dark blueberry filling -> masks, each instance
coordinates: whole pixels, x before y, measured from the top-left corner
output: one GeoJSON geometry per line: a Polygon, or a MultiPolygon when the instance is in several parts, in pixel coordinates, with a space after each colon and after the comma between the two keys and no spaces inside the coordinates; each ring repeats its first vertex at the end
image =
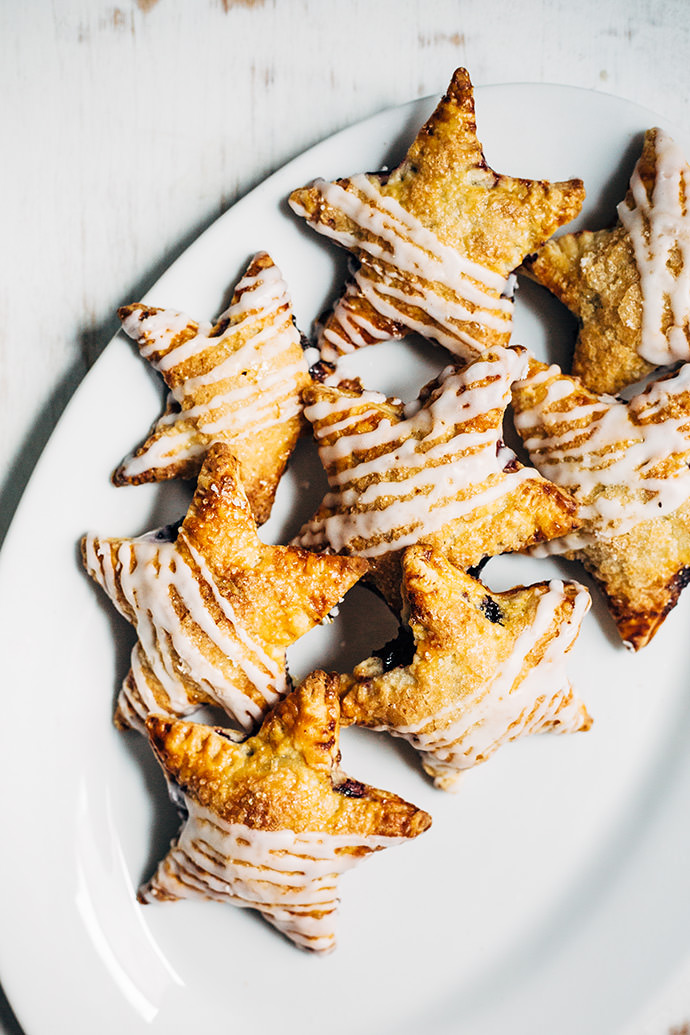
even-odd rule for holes
{"type": "Polygon", "coordinates": [[[672,581],[674,588],[679,592],[681,591],[690,584],[690,567],[683,567],[678,572],[672,581]]]}
{"type": "Polygon", "coordinates": [[[480,604],[480,608],[482,612],[489,621],[495,624],[504,625],[503,616],[500,607],[492,598],[487,595],[482,600],[480,604]]]}
{"type": "Polygon", "coordinates": [[[324,360],[318,360],[315,364],[310,367],[309,372],[313,380],[322,384],[334,371],[334,365],[324,360]]]}
{"type": "Polygon", "coordinates": [[[351,798],[362,798],[366,793],[366,789],[365,785],[353,779],[348,778],[341,783],[333,786],[335,792],[351,798]]]}
{"type": "Polygon", "coordinates": [[[188,817],[188,811],[183,791],[177,783],[170,776],[166,775],[167,788],[170,800],[183,820],[188,817]]]}
{"type": "Polygon", "coordinates": [[[373,652],[374,656],[382,660],[384,672],[411,664],[415,653],[414,637],[410,628],[406,626],[401,626],[395,639],[391,640],[380,649],[373,652]]]}
{"type": "Polygon", "coordinates": [[[149,532],[140,538],[145,541],[156,542],[174,542],[177,538],[180,527],[182,523],[182,518],[178,521],[149,532]]]}

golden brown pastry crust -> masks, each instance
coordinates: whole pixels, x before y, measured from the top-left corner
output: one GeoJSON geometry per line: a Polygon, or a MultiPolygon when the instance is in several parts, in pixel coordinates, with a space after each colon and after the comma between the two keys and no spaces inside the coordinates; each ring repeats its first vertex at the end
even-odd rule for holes
{"type": "Polygon", "coordinates": [[[255,908],[302,947],[325,952],[334,946],[335,883],[338,873],[363,857],[396,841],[416,837],[431,825],[431,816],[395,795],[351,779],[340,770],[338,677],[315,671],[266,717],[258,733],[241,743],[231,742],[223,729],[151,716],[147,723],[151,744],[165,772],[182,792],[190,815],[180,835],[150,881],[140,890],[140,901],[167,900],[190,896],[219,899],[255,908]],[[272,851],[283,858],[276,871],[269,864],[272,851]],[[291,863],[291,853],[299,854],[299,862],[291,863]],[[323,891],[324,876],[328,879],[327,896],[323,891]]]}
{"type": "MultiPolygon", "coordinates": [[[[569,308],[578,319],[579,327],[573,362],[573,372],[588,388],[601,393],[616,393],[623,387],[646,377],[656,367],[638,352],[643,343],[643,290],[632,238],[619,218],[612,228],[563,235],[545,244],[524,262],[523,269],[530,277],[547,288],[569,308]]],[[[657,148],[659,129],[646,131],[642,153],[635,170],[651,203],[658,172],[657,148]]],[[[682,267],[682,257],[677,249],[670,253],[669,266],[677,276],[682,267]]],[[[663,316],[663,330],[667,335],[673,323],[670,308],[663,316]]],[[[687,356],[674,358],[690,358],[690,325],[686,322],[682,329],[687,340],[687,356]]],[[[636,206],[631,187],[627,193],[624,206],[631,210],[636,206]]]]}
{"type": "Polygon", "coordinates": [[[118,310],[126,332],[136,339],[144,355],[161,372],[170,391],[164,416],[155,424],[147,440],[113,474],[114,483],[121,485],[197,476],[209,445],[218,440],[230,445],[240,464],[245,489],[257,521],[262,524],[269,516],[278,483],[302,428],[300,393],[310,380],[286,285],[269,255],[260,252],[252,261],[234,293],[231,305],[211,329],[177,313],[136,304],[118,310]]]}
{"type": "Polygon", "coordinates": [[[622,640],[636,651],[648,644],[678,601],[681,592],[690,581],[690,500],[668,516],[639,524],[628,532],[609,541],[600,541],[569,555],[581,561],[597,582],[605,596],[607,604],[622,640]]]}
{"type": "MultiPolygon", "coordinates": [[[[351,201],[346,205],[331,199],[327,187],[318,183],[293,192],[290,205],[315,228],[349,247],[362,267],[322,329],[322,351],[330,361],[338,354],[384,338],[398,338],[413,329],[441,343],[466,359],[488,347],[507,346],[510,336],[510,304],[495,304],[504,290],[499,283],[558,228],[578,215],[585,193],[580,179],[554,184],[500,175],[487,165],[477,137],[472,86],[466,69],[457,69],[444,98],[417,136],[400,166],[390,173],[368,174],[366,180],[383,198],[394,202],[443,246],[498,278],[484,283],[479,269],[469,275],[473,285],[488,296],[487,305],[498,313],[487,323],[481,315],[483,306],[472,291],[458,296],[449,283],[433,282],[434,305],[418,304],[415,297],[425,292],[417,270],[406,268],[402,255],[393,256],[391,244],[378,251],[379,228],[360,221],[350,211],[351,201]],[[466,315],[453,317],[448,325],[434,317],[440,306],[457,303],[460,297],[466,315]]],[[[367,186],[356,177],[336,181],[336,185],[356,199],[367,186]]]]}
{"type": "Polygon", "coordinates": [[[523,269],[530,277],[550,290],[577,317],[579,328],[573,361],[573,371],[589,387],[598,392],[613,393],[649,374],[655,368],[636,353],[640,339],[642,304],[639,279],[630,238],[621,225],[612,229],[567,234],[548,242],[533,256],[524,263],[523,269]]]}
{"type": "Polygon", "coordinates": [[[351,676],[341,676],[342,720],[389,731],[410,740],[421,753],[423,767],[441,788],[451,789],[464,769],[485,760],[502,744],[525,734],[550,730],[563,732],[588,729],[592,720],[574,695],[561,664],[573,644],[590,601],[586,590],[574,583],[547,582],[494,594],[430,547],[417,546],[406,549],[402,565],[406,620],[413,636],[412,657],[398,661],[393,650],[389,666],[377,655],[358,665],[351,676]]]}
{"type": "Polygon", "coordinates": [[[137,540],[85,537],[82,547],[86,569],[110,596],[117,608],[137,630],[139,638],[132,655],[132,667],[119,698],[117,724],[141,727],[150,712],[184,716],[201,703],[217,703],[247,729],[290,687],[285,672],[286,647],[323,620],[368,567],[365,560],[314,554],[302,549],[264,544],[258,537],[252,513],[239,476],[239,466],[228,446],[218,443],[210,448],[199,476],[197,490],[184,521],[171,542],[167,537],[146,536],[137,540]]]}
{"type": "Polygon", "coordinates": [[[532,461],[553,479],[576,493],[583,522],[570,549],[567,536],[558,552],[582,562],[601,588],[622,639],[636,651],[650,642],[687,583],[690,570],[690,486],[684,486],[690,461],[690,391],[689,366],[659,379],[628,403],[592,392],[577,379],[533,360],[529,378],[512,386],[517,429],[527,442],[532,461]],[[664,502],[664,485],[674,490],[673,504],[664,502]],[[605,431],[605,420],[618,416],[610,434],[605,431]],[[645,446],[645,433],[654,436],[651,447],[645,446]],[[657,455],[653,445],[657,444],[666,450],[657,455]]]}
{"type": "Polygon", "coordinates": [[[306,415],[312,424],[332,490],[298,539],[301,545],[369,557],[369,577],[395,610],[400,610],[401,551],[412,542],[421,542],[442,550],[458,567],[471,568],[487,557],[561,536],[577,527],[576,505],[568,494],[521,465],[510,450],[503,447],[500,437],[504,409],[510,397],[510,384],[526,366],[524,349],[493,350],[463,369],[448,368],[439,380],[422,389],[420,408],[408,418],[401,403],[363,390],[358,384],[344,383],[338,388],[315,384],[305,391],[306,415]]]}

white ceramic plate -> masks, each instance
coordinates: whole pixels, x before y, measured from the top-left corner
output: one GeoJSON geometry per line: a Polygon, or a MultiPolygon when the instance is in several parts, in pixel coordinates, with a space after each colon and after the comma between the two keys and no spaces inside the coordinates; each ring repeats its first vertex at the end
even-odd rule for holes
{"type": "MultiPolygon", "coordinates": [[[[110,724],[116,686],[126,670],[132,634],[79,568],[77,543],[83,531],[132,535],[181,516],[189,490],[175,485],[114,489],[108,475],[158,413],[162,391],[128,342],[117,337],[82,384],[38,465],[7,539],[0,571],[0,627],[5,638],[2,724],[0,732],[4,835],[0,863],[0,972],[13,1005],[28,1035],[205,1031],[354,1032],[590,1033],[661,1031],[690,1017],[690,997],[671,1006],[666,986],[680,988],[690,946],[689,870],[690,810],[690,639],[687,634],[690,596],[674,611],[652,645],[636,657],[625,652],[599,602],[587,619],[570,671],[596,722],[590,735],[523,739],[468,775],[455,797],[432,789],[403,745],[384,736],[349,730],[342,737],[344,766],[353,776],[396,791],[434,814],[434,827],[416,842],[376,856],[343,878],[338,950],[326,960],[300,953],[252,913],[205,902],[138,907],[134,894],[176,831],[177,820],[142,737],[118,734],[110,724]],[[660,1004],[680,1012],[659,1028],[644,1026],[660,1004]]],[[[290,215],[284,200],[291,189],[319,175],[332,177],[392,163],[433,105],[426,101],[391,110],[339,134],[292,162],[217,221],[170,269],[146,298],[208,318],[217,313],[249,255],[269,249],[291,284],[299,323],[307,329],[332,290],[344,260],[290,215]]],[[[643,130],[656,121],[648,112],[604,95],[551,86],[500,86],[477,91],[478,124],[490,165],[510,174],[557,179],[579,175],[589,190],[581,225],[610,220],[638,153],[643,130]]],[[[347,668],[389,638],[394,625],[373,596],[356,589],[337,624],[311,633],[291,655],[293,674],[301,676],[313,665],[347,668]]],[[[409,397],[446,362],[443,351],[413,343],[362,351],[356,362],[367,385],[409,397]]],[[[567,361],[573,326],[542,289],[523,284],[518,299],[515,340],[567,361]]],[[[283,484],[265,538],[285,536],[309,513],[324,482],[310,446],[304,445],[283,484]]],[[[487,566],[486,579],[495,589],[563,573],[556,563],[503,557],[487,566]]]]}

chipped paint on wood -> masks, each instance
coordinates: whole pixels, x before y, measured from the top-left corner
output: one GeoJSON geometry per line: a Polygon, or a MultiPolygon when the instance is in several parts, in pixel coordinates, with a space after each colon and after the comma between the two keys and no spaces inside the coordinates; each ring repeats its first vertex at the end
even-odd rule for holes
{"type": "Polygon", "coordinates": [[[221,0],[223,10],[227,13],[234,7],[246,7],[246,8],[263,6],[266,0],[221,0]]]}
{"type": "Polygon", "coordinates": [[[437,46],[447,44],[457,47],[461,47],[465,45],[465,37],[463,33],[457,31],[452,33],[444,32],[436,32],[432,34],[419,32],[418,39],[420,46],[426,47],[431,46],[437,46]]]}

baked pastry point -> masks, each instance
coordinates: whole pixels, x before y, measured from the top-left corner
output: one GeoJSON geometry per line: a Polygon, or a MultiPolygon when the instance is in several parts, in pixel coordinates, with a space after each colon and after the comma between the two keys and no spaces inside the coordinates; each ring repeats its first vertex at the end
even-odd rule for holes
{"type": "Polygon", "coordinates": [[[690,168],[679,148],[665,132],[657,128],[646,131],[642,153],[633,173],[625,200],[618,205],[618,220],[612,228],[568,234],[546,243],[524,262],[523,271],[555,294],[577,316],[579,327],[572,370],[593,391],[613,393],[649,374],[654,368],[690,359],[690,168]]]}
{"type": "Polygon", "coordinates": [[[142,729],[151,712],[172,716],[186,716],[202,704],[218,704],[247,731],[290,689],[285,662],[287,647],[322,621],[367,568],[364,559],[317,555],[298,548],[268,545],[261,542],[239,475],[239,465],[228,446],[219,442],[209,449],[190,508],[179,529],[169,527],[136,539],[104,539],[88,534],[82,542],[84,565],[122,614],[136,629],[138,640],[131,654],[131,668],[119,695],[116,724],[142,729]]]}
{"type": "Polygon", "coordinates": [[[441,789],[453,790],[463,771],[485,760],[503,744],[526,734],[548,731],[571,732],[588,729],[592,723],[586,709],[574,693],[565,672],[565,658],[576,639],[590,600],[587,590],[573,582],[551,581],[496,594],[449,562],[440,552],[424,546],[408,547],[402,560],[406,619],[411,635],[406,656],[374,656],[358,665],[351,676],[341,676],[342,720],[390,732],[411,742],[420,753],[424,769],[441,789]]]}
{"type": "Polygon", "coordinates": [[[513,385],[515,424],[537,469],[576,497],[582,522],[580,530],[537,548],[535,554],[558,553],[581,561],[599,583],[622,639],[636,651],[649,642],[675,604],[690,575],[690,363],[651,384],[629,401],[592,392],[577,378],[564,375],[559,368],[532,361],[528,378],[513,385]]]}
{"type": "Polygon", "coordinates": [[[535,469],[523,466],[501,440],[503,415],[511,396],[511,384],[527,372],[527,351],[518,347],[491,350],[463,368],[447,367],[410,407],[348,381],[337,388],[315,384],[305,391],[305,415],[311,423],[331,488],[313,519],[301,531],[297,541],[305,547],[364,556],[371,562],[369,577],[394,610],[400,611],[400,557],[405,547],[419,542],[439,548],[459,567],[471,568],[488,556],[520,549],[574,530],[578,525],[575,502],[566,492],[542,478],[535,469]]]}
{"type": "Polygon", "coordinates": [[[513,305],[506,279],[523,259],[579,213],[585,194],[581,180],[554,183],[516,178],[496,173],[487,165],[477,136],[472,85],[467,71],[462,67],[455,72],[446,95],[416,137],[402,163],[392,172],[358,175],[328,183],[322,179],[292,193],[289,205],[315,229],[351,251],[360,265],[320,331],[322,358],[330,362],[355,348],[416,331],[467,360],[489,347],[509,344],[513,305]]]}
{"type": "Polygon", "coordinates": [[[242,743],[233,743],[222,729],[151,715],[147,724],[151,743],[168,778],[180,787],[188,814],[181,833],[149,882],[138,893],[141,902],[201,897],[255,909],[297,945],[323,954],[334,948],[338,876],[369,854],[417,836],[430,826],[432,817],[392,793],[373,788],[348,777],[340,770],[338,677],[315,671],[268,715],[258,733],[242,743]]]}
{"type": "Polygon", "coordinates": [[[237,285],[230,306],[213,325],[200,323],[177,311],[134,304],[119,309],[124,331],[137,342],[142,355],[161,373],[170,391],[165,414],[158,420],[145,442],[114,471],[113,480],[118,485],[196,477],[210,444],[219,440],[230,445],[240,464],[244,486],[258,524],[268,519],[279,480],[302,428],[301,390],[311,381],[293,316],[287,286],[270,256],[262,252],[255,257],[237,285]]]}

